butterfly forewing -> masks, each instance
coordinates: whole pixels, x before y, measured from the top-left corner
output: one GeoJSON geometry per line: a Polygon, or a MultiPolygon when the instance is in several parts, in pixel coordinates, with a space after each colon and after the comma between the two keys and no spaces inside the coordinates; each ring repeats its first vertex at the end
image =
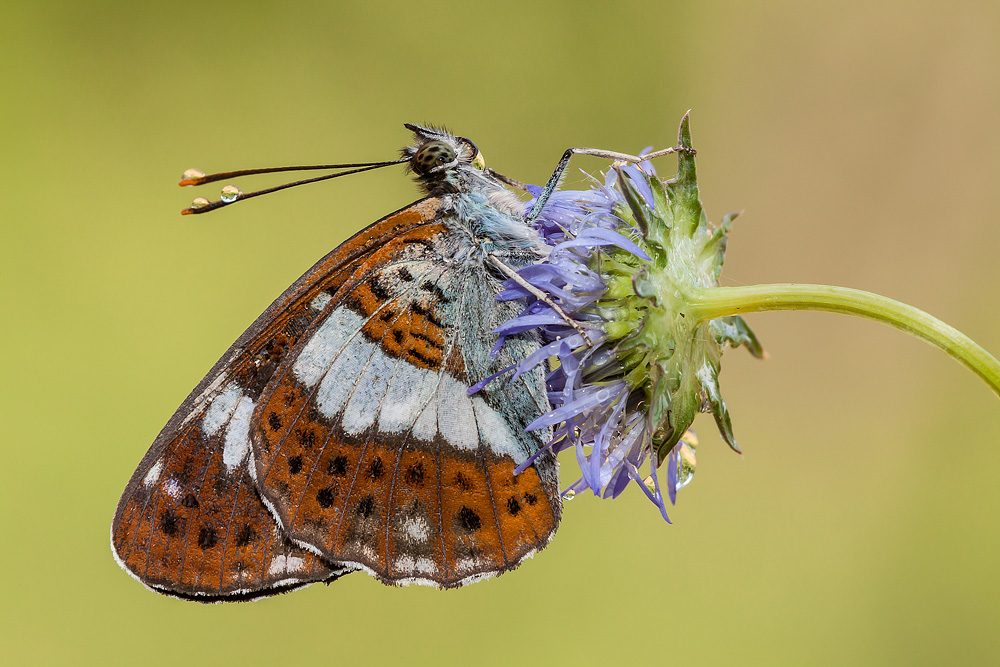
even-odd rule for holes
{"type": "Polygon", "coordinates": [[[121,565],[143,583],[161,592],[206,601],[221,599],[251,599],[317,581],[328,581],[353,568],[326,561],[290,541],[261,500],[253,484],[249,466],[251,420],[262,393],[286,355],[321,312],[352,265],[390,238],[432,220],[438,204],[426,199],[379,221],[324,258],[280,297],[229,350],[170,420],[134,473],[118,505],[112,527],[112,547],[121,565]]]}
{"type": "Polygon", "coordinates": [[[509,569],[549,541],[560,517],[555,458],[541,456],[535,466],[516,478],[513,469],[541,447],[540,435],[524,433],[523,428],[544,406],[541,377],[527,374],[512,386],[503,383],[470,397],[466,388],[534,348],[532,340],[511,340],[495,361],[489,359],[493,328],[513,313],[512,306],[493,301],[500,283],[480,266],[450,261],[453,230],[446,224],[424,227],[394,241],[416,247],[416,251],[387,250],[356,266],[275,376],[255,412],[253,440],[258,488],[290,537],[331,561],[364,568],[387,583],[426,582],[450,587],[509,569]]]}

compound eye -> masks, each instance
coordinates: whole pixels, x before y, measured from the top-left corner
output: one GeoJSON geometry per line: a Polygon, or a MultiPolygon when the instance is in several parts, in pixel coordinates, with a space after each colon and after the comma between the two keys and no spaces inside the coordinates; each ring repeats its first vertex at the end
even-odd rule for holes
{"type": "Polygon", "coordinates": [[[434,168],[451,163],[456,160],[456,154],[453,148],[447,143],[440,141],[431,141],[421,146],[411,160],[411,164],[414,171],[419,174],[424,175],[430,173],[434,168]]]}

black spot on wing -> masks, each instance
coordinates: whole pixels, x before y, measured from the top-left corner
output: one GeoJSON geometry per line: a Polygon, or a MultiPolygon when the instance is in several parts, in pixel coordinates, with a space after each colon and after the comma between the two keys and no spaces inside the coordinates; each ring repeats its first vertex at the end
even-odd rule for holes
{"type": "Polygon", "coordinates": [[[232,477],[228,475],[218,475],[212,483],[212,487],[216,496],[224,496],[228,494],[231,486],[232,486],[232,477]]]}
{"type": "Polygon", "coordinates": [[[374,295],[381,301],[386,301],[392,298],[393,294],[381,283],[376,273],[370,277],[368,281],[368,285],[374,295]]]}
{"type": "Polygon", "coordinates": [[[437,364],[437,360],[431,358],[424,354],[418,349],[408,349],[408,354],[422,362],[426,367],[430,368],[434,368],[437,364]]]}
{"type": "Polygon", "coordinates": [[[317,492],[317,502],[324,508],[328,508],[332,506],[336,497],[336,491],[331,487],[325,487],[317,492]]]}
{"type": "Polygon", "coordinates": [[[475,532],[481,528],[481,520],[477,513],[468,506],[463,506],[455,516],[456,522],[456,526],[463,531],[469,533],[475,532]]]}
{"type": "Polygon", "coordinates": [[[349,460],[346,456],[341,454],[331,459],[327,467],[328,474],[335,476],[342,476],[346,475],[349,464],[349,460]]]}
{"type": "Polygon", "coordinates": [[[217,544],[218,540],[216,530],[210,527],[204,526],[199,530],[198,541],[198,546],[204,550],[212,548],[217,544]]]}
{"type": "Polygon", "coordinates": [[[433,308],[425,306],[418,302],[411,303],[411,309],[418,314],[424,316],[434,325],[440,327],[444,327],[444,324],[436,315],[433,308]]]}
{"type": "Polygon", "coordinates": [[[356,507],[356,513],[363,518],[369,518],[374,513],[375,507],[375,501],[373,495],[369,494],[359,501],[356,507]]]}
{"type": "Polygon", "coordinates": [[[468,492],[473,489],[473,485],[471,480],[462,472],[458,472],[455,477],[455,485],[459,488],[464,492],[468,492]]]}
{"type": "Polygon", "coordinates": [[[161,513],[159,525],[162,532],[168,536],[172,537],[178,534],[183,525],[185,520],[179,517],[171,510],[167,510],[161,513]]]}
{"type": "Polygon", "coordinates": [[[280,417],[277,413],[272,411],[268,418],[268,423],[272,431],[279,431],[282,427],[282,421],[280,417]]]}
{"type": "Polygon", "coordinates": [[[251,524],[247,523],[241,528],[236,537],[236,546],[244,547],[256,540],[256,532],[251,524]]]}
{"type": "Polygon", "coordinates": [[[419,339],[425,342],[429,346],[439,350],[444,351],[444,346],[436,341],[433,340],[421,332],[417,331],[413,331],[409,333],[411,337],[419,339]]]}
{"type": "Polygon", "coordinates": [[[426,281],[421,284],[421,289],[435,296],[437,300],[443,303],[450,303],[451,300],[438,284],[431,281],[426,281]]]}
{"type": "Polygon", "coordinates": [[[299,440],[304,449],[309,450],[315,446],[316,440],[316,435],[314,431],[310,429],[298,429],[299,440]]]}
{"type": "Polygon", "coordinates": [[[404,481],[411,487],[419,487],[423,486],[425,478],[425,470],[422,462],[418,462],[411,464],[404,473],[404,481]]]}

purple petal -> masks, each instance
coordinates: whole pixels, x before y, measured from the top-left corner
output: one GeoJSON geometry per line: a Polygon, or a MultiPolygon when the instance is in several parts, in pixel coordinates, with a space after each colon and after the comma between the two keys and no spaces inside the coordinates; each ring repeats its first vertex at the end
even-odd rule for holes
{"type": "Polygon", "coordinates": [[[630,476],[641,489],[650,501],[659,508],[664,519],[671,524],[662,500],[662,496],[659,491],[657,479],[655,473],[655,465],[653,474],[654,486],[654,491],[649,490],[636,466],[626,461],[626,465],[630,476]]]}
{"type": "Polygon", "coordinates": [[[592,246],[615,245],[649,262],[650,257],[630,239],[614,231],[599,227],[590,227],[583,231],[573,240],[564,242],[556,246],[556,250],[569,247],[584,246],[588,247],[592,246]]]}
{"type": "Polygon", "coordinates": [[[545,414],[531,422],[524,430],[529,431],[536,430],[545,426],[549,426],[568,419],[611,399],[612,393],[607,387],[596,386],[584,388],[578,392],[575,400],[545,414]]]}
{"type": "Polygon", "coordinates": [[[630,479],[625,465],[620,465],[615,471],[604,490],[603,497],[613,499],[617,498],[628,485],[630,479]]]}
{"type": "Polygon", "coordinates": [[[652,192],[644,174],[633,165],[626,165],[621,168],[630,178],[631,182],[649,206],[653,208],[654,204],[652,192]]]}
{"type": "Polygon", "coordinates": [[[571,491],[575,493],[579,493],[589,488],[586,484],[585,480],[581,478],[577,480],[572,484],[561,492],[561,495],[564,496],[571,491]]]}
{"type": "Polygon", "coordinates": [[[558,314],[551,310],[546,313],[539,314],[523,315],[512,319],[505,322],[493,330],[493,333],[506,335],[523,332],[542,325],[560,323],[565,322],[558,314]]]}
{"type": "MultiPolygon", "coordinates": [[[[655,176],[656,174],[655,168],[653,164],[649,159],[641,162],[637,165],[644,173],[655,176]]],[[[647,146],[637,155],[641,156],[652,151],[653,146],[647,146]]]]}
{"type": "MultiPolygon", "coordinates": [[[[576,457],[578,466],[585,481],[588,487],[593,490],[596,496],[600,488],[599,479],[593,476],[591,467],[584,452],[582,443],[577,443],[575,450],[576,457]]],[[[591,456],[593,459],[593,452],[591,456]]]]}
{"type": "Polygon", "coordinates": [[[494,361],[502,348],[505,342],[506,336],[500,335],[497,341],[491,350],[488,355],[489,360],[494,361]]]}
{"type": "MultiPolygon", "coordinates": [[[[545,283],[561,286],[568,285],[576,288],[580,291],[593,291],[606,289],[605,284],[592,272],[575,264],[571,267],[563,266],[553,263],[545,263],[528,266],[518,271],[519,275],[525,280],[533,285],[540,286],[545,283]]],[[[505,287],[512,283],[518,284],[511,280],[504,282],[505,287]]]]}
{"type": "Polygon", "coordinates": [[[668,516],[658,478],[655,454],[651,454],[650,457],[651,468],[650,466],[652,480],[653,478],[655,492],[654,494],[657,500],[656,504],[660,508],[662,517],[669,523],[671,522],[668,516]]]}
{"type": "Polygon", "coordinates": [[[672,505],[676,505],[677,483],[677,467],[678,445],[672,448],[668,457],[667,466],[668,467],[667,474],[668,475],[667,484],[668,495],[672,505]]]}
{"type": "Polygon", "coordinates": [[[478,382],[467,390],[467,395],[472,395],[478,392],[494,379],[516,368],[516,365],[512,365],[497,372],[478,382]]]}
{"type": "Polygon", "coordinates": [[[562,345],[566,344],[574,348],[579,347],[583,345],[583,338],[578,334],[565,339],[552,342],[540,348],[527,356],[517,364],[517,370],[512,378],[515,379],[544,361],[550,357],[555,356],[562,345]]]}

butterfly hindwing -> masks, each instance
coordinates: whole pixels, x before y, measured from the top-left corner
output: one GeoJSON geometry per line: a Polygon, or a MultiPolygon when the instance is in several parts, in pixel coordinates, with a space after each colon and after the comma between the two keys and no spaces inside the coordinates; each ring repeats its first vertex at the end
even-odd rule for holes
{"type": "Polygon", "coordinates": [[[471,397],[466,388],[536,348],[533,340],[510,339],[495,360],[489,359],[493,328],[514,314],[515,306],[494,301],[501,281],[476,263],[453,261],[455,227],[445,224],[415,230],[409,242],[422,246],[420,254],[391,251],[358,264],[278,371],[255,411],[253,445],[258,488],[291,539],[331,561],[365,569],[387,583],[421,582],[450,587],[510,569],[550,540],[560,515],[555,457],[545,454],[519,476],[513,469],[541,447],[541,436],[522,430],[546,405],[540,374],[526,374],[510,385],[501,379],[471,397]]]}
{"type": "Polygon", "coordinates": [[[258,495],[248,469],[249,437],[254,409],[277,367],[319,314],[349,267],[389,239],[433,220],[438,203],[429,198],[378,221],[327,256],[295,283],[245,332],[175,413],[138,466],[119,502],[112,527],[112,547],[119,564],[147,586],[167,594],[206,601],[257,598],[317,581],[329,581],[353,568],[325,560],[289,541],[258,495]]]}

